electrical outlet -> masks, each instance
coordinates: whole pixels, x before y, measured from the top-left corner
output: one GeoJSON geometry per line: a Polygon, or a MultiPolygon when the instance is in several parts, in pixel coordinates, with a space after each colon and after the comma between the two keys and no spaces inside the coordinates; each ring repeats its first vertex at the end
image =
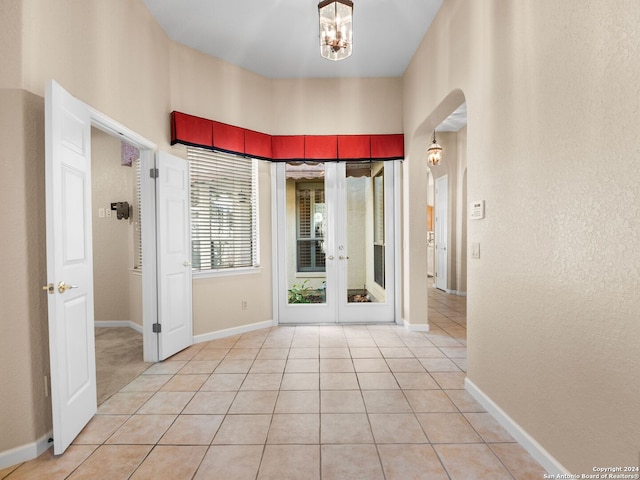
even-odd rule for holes
{"type": "Polygon", "coordinates": [[[106,211],[106,216],[107,218],[111,218],[112,216],[112,212],[110,208],[107,208],[106,211]]]}
{"type": "Polygon", "coordinates": [[[248,309],[248,302],[246,300],[242,300],[241,303],[241,310],[243,310],[243,311],[248,309]]]}
{"type": "Polygon", "coordinates": [[[471,246],[471,258],[475,259],[479,259],[480,257],[480,244],[478,243],[472,243],[471,246]]]}

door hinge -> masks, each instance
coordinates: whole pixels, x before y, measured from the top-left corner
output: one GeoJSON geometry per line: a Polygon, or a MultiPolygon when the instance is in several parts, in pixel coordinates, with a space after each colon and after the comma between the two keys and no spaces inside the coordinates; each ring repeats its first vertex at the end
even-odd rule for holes
{"type": "Polygon", "coordinates": [[[159,169],[157,168],[151,168],[150,171],[150,178],[159,178],[159,169]]]}
{"type": "Polygon", "coordinates": [[[152,327],[153,333],[161,333],[161,324],[159,323],[154,323],[152,327]]]}

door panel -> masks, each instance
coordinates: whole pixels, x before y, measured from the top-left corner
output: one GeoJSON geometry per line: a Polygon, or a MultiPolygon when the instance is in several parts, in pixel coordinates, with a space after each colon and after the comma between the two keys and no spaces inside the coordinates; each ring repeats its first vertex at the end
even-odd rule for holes
{"type": "Polygon", "coordinates": [[[393,164],[381,162],[363,163],[330,163],[314,165],[276,165],[276,200],[278,215],[278,231],[277,254],[279,261],[279,273],[278,318],[280,323],[294,323],[377,322],[394,320],[393,282],[394,260],[393,235],[385,235],[393,228],[392,205],[393,195],[384,196],[385,189],[393,188],[393,164]]]}
{"type": "Polygon", "coordinates": [[[393,209],[393,162],[374,162],[365,164],[359,163],[337,163],[338,202],[337,255],[339,278],[339,289],[337,318],[340,323],[363,323],[390,322],[395,320],[394,295],[394,254],[393,219],[391,213],[393,209]]]}
{"type": "Polygon", "coordinates": [[[326,198],[331,195],[331,187],[326,178],[327,172],[324,164],[310,165],[294,165],[281,163],[276,165],[276,191],[278,210],[279,241],[277,243],[277,255],[279,267],[278,289],[280,293],[278,302],[281,311],[286,313],[287,323],[318,323],[335,322],[332,313],[335,308],[335,283],[331,280],[335,266],[333,255],[327,255],[328,250],[332,247],[330,236],[332,228],[328,221],[332,214],[326,198]]]}
{"type": "Polygon", "coordinates": [[[189,197],[189,180],[188,163],[184,160],[164,152],[159,152],[157,160],[158,175],[156,189],[157,196],[158,294],[158,321],[162,327],[159,336],[159,360],[164,360],[193,343],[192,322],[192,284],[189,197]]]}
{"type": "Polygon", "coordinates": [[[95,363],[92,247],[91,196],[91,175],[90,114],[87,105],[76,99],[53,81],[47,87],[45,99],[46,211],[49,338],[54,448],[55,455],[62,453],[97,411],[95,363]]]}

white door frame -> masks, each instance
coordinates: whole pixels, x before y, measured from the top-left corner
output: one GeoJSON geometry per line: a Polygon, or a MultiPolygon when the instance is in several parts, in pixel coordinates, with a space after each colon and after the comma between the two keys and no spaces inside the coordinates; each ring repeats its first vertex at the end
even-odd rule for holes
{"type": "Polygon", "coordinates": [[[143,327],[143,362],[157,362],[159,358],[157,334],[153,334],[153,324],[158,317],[157,313],[156,264],[157,257],[156,246],[156,232],[155,183],[149,174],[149,165],[155,165],[155,153],[157,145],[99,111],[89,106],[90,117],[92,126],[108,134],[126,141],[140,149],[141,173],[141,203],[154,208],[141,208],[141,217],[142,229],[141,233],[142,255],[142,277],[143,327]]]}
{"type": "MultiPolygon", "coordinates": [[[[308,305],[283,304],[281,300],[285,297],[288,288],[286,267],[287,251],[286,219],[283,213],[286,203],[286,186],[284,170],[286,164],[282,162],[273,162],[271,171],[272,202],[272,251],[273,313],[274,325],[279,324],[284,309],[291,311],[299,310],[301,317],[306,321],[301,323],[343,323],[336,313],[340,310],[347,312],[350,307],[364,309],[378,305],[365,303],[341,305],[337,305],[338,281],[327,287],[327,298],[330,298],[331,288],[333,288],[334,303],[317,304],[307,311],[308,305]]],[[[401,323],[401,292],[400,285],[401,273],[400,256],[397,251],[400,240],[400,161],[393,161],[387,168],[391,167],[385,178],[385,192],[393,191],[393,195],[385,194],[385,214],[386,232],[394,232],[387,239],[386,269],[389,273],[387,277],[387,286],[391,294],[387,296],[388,312],[392,322],[401,323]]],[[[340,253],[335,244],[339,236],[329,231],[326,239],[327,259],[326,264],[327,276],[333,275],[337,279],[337,272],[340,253]]],[[[335,195],[338,184],[333,176],[338,173],[332,169],[325,173],[326,197],[335,195]]],[[[351,315],[346,313],[346,323],[376,323],[367,320],[366,316],[351,315]]],[[[339,213],[330,209],[335,208],[330,201],[327,205],[327,215],[333,218],[339,213]]],[[[344,231],[340,234],[344,237],[344,231]]]]}

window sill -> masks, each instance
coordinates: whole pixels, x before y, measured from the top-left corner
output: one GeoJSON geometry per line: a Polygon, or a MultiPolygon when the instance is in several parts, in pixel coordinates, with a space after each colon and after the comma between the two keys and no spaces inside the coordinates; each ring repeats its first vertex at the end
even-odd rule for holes
{"type": "Polygon", "coordinates": [[[192,273],[192,277],[194,280],[204,278],[211,278],[244,275],[257,274],[262,272],[262,269],[259,267],[248,267],[244,268],[222,269],[219,270],[195,271],[192,273]]]}
{"type": "Polygon", "coordinates": [[[322,278],[326,277],[326,272],[296,272],[295,275],[296,278],[322,278]]]}

